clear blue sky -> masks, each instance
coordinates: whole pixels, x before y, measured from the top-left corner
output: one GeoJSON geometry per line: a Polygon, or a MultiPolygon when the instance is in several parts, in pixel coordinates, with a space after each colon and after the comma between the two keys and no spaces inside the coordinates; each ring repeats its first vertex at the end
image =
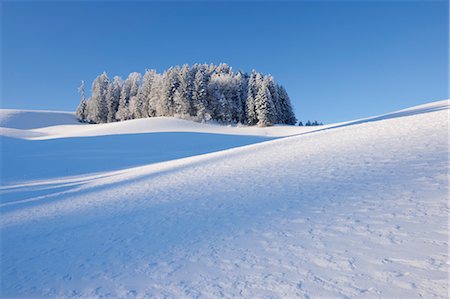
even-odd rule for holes
{"type": "Polygon", "coordinates": [[[421,103],[448,98],[448,3],[444,1],[404,1],[360,2],[356,1],[286,2],[128,2],[124,1],[108,2],[101,1],[89,2],[11,2],[2,2],[2,73],[1,108],[74,110],[78,104],[77,88],[83,79],[90,83],[101,72],[124,77],[130,72],[153,68],[160,72],[172,65],[201,62],[214,63],[226,62],[234,68],[249,71],[253,69],[274,75],[277,81],[286,87],[294,103],[297,116],[300,120],[317,119],[327,123],[352,119],[387,112],[421,103]]]}

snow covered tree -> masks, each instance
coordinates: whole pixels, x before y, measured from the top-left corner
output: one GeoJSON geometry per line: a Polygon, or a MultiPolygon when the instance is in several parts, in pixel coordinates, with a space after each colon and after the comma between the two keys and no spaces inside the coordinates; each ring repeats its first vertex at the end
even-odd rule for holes
{"type": "MultiPolygon", "coordinates": [[[[132,112],[130,109],[130,101],[132,97],[134,102],[137,100],[134,98],[137,94],[139,89],[141,74],[133,71],[123,83],[122,86],[120,97],[118,110],[116,114],[116,118],[120,121],[132,119],[132,112]]],[[[132,104],[133,108],[135,104],[133,102],[132,104]]]]}
{"type": "Polygon", "coordinates": [[[130,84],[129,80],[125,80],[122,85],[121,91],[120,94],[118,110],[116,113],[116,119],[119,121],[123,121],[129,119],[130,115],[129,109],[130,89],[130,84]]]}
{"type": "Polygon", "coordinates": [[[120,96],[123,82],[121,78],[119,76],[115,76],[113,80],[113,83],[108,86],[107,99],[107,105],[108,111],[107,122],[112,122],[116,121],[116,113],[118,109],[119,105],[120,96]]]}
{"type": "Polygon", "coordinates": [[[149,96],[149,100],[147,113],[149,117],[162,116],[157,112],[161,110],[159,107],[161,99],[162,83],[162,76],[158,74],[155,74],[149,96]]]}
{"type": "Polygon", "coordinates": [[[194,81],[192,94],[193,108],[195,111],[196,118],[200,121],[207,121],[211,118],[211,114],[208,108],[208,82],[207,78],[206,69],[204,66],[198,66],[196,69],[194,81]]]}
{"type": "Polygon", "coordinates": [[[141,74],[136,72],[130,74],[130,83],[129,106],[129,115],[130,119],[132,119],[141,118],[143,114],[144,100],[143,98],[138,96],[140,88],[141,78],[141,74]]]}
{"type": "Polygon", "coordinates": [[[287,92],[283,86],[279,85],[278,86],[278,95],[280,104],[280,108],[281,112],[280,113],[281,119],[280,123],[288,124],[291,125],[295,125],[296,121],[296,118],[294,113],[293,110],[290,99],[287,92]]]}
{"type": "Polygon", "coordinates": [[[231,87],[233,83],[233,78],[228,74],[213,74],[210,79],[208,88],[209,92],[209,103],[212,108],[212,113],[213,119],[217,120],[223,123],[232,123],[232,110],[233,106],[231,102],[233,97],[232,98],[231,87]]]}
{"type": "Polygon", "coordinates": [[[160,99],[156,108],[157,116],[174,116],[175,107],[174,98],[175,91],[177,90],[179,83],[178,68],[170,68],[164,72],[162,78],[162,84],[161,88],[160,99]]]}
{"type": "Polygon", "coordinates": [[[236,94],[237,108],[236,112],[237,114],[236,121],[241,124],[246,124],[247,122],[247,118],[246,114],[247,108],[247,99],[248,79],[248,75],[245,74],[240,71],[239,70],[235,77],[236,83],[236,94]]]}
{"type": "Polygon", "coordinates": [[[257,116],[258,121],[256,125],[264,127],[266,126],[270,126],[274,124],[275,113],[273,104],[272,97],[269,90],[269,80],[266,76],[259,84],[257,94],[255,98],[255,109],[257,116]]]}
{"type": "Polygon", "coordinates": [[[183,65],[183,67],[178,70],[178,80],[179,82],[177,90],[174,96],[175,114],[181,118],[189,118],[191,114],[192,110],[192,86],[193,82],[190,67],[187,65],[183,65]]]}
{"type": "Polygon", "coordinates": [[[92,95],[89,101],[90,103],[88,111],[88,116],[87,118],[89,122],[96,123],[103,123],[107,122],[108,113],[107,104],[107,90],[108,92],[109,79],[105,71],[95,79],[92,85],[92,95]]]}
{"type": "Polygon", "coordinates": [[[79,121],[84,122],[86,121],[87,117],[87,102],[85,96],[85,92],[84,81],[81,81],[81,84],[79,88],[79,91],[81,95],[81,99],[78,107],[76,111],[76,115],[79,121]]]}
{"type": "Polygon", "coordinates": [[[255,108],[255,99],[258,92],[259,85],[261,80],[261,75],[254,70],[253,70],[251,74],[248,83],[247,104],[246,102],[247,109],[246,113],[247,117],[247,121],[249,125],[256,125],[258,121],[257,114],[255,108]]]}
{"type": "Polygon", "coordinates": [[[270,75],[268,76],[267,77],[267,86],[269,90],[272,100],[274,112],[274,116],[273,123],[284,123],[283,117],[281,116],[282,114],[281,103],[280,103],[278,87],[275,82],[274,77],[270,75]]]}
{"type": "Polygon", "coordinates": [[[154,107],[155,106],[151,107],[153,104],[151,100],[150,99],[153,86],[154,88],[154,83],[156,74],[156,70],[146,70],[142,80],[142,84],[139,90],[138,96],[139,98],[139,102],[142,102],[142,107],[140,112],[138,113],[140,117],[149,117],[154,116],[154,107]]]}

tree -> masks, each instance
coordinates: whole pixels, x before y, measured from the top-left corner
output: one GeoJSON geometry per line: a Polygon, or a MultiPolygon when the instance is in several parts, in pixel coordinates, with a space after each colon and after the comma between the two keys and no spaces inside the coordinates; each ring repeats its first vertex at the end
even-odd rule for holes
{"type": "Polygon", "coordinates": [[[136,72],[130,74],[130,83],[129,106],[129,117],[130,119],[134,119],[143,117],[144,112],[143,110],[144,104],[144,100],[142,97],[138,96],[139,94],[140,89],[141,85],[141,74],[136,72]]]}
{"type": "Polygon", "coordinates": [[[247,106],[246,116],[248,124],[251,125],[255,125],[258,121],[257,114],[255,108],[255,99],[258,92],[258,85],[260,81],[261,77],[261,75],[254,70],[253,70],[248,82],[248,90],[246,106],[247,106]]]}
{"type": "Polygon", "coordinates": [[[257,121],[258,126],[266,127],[264,126],[270,126],[274,124],[275,115],[274,106],[272,101],[272,97],[269,90],[269,80],[266,76],[260,83],[258,87],[258,91],[255,100],[255,110],[257,115],[258,123],[257,121]]]}
{"type": "Polygon", "coordinates": [[[192,113],[193,115],[192,108],[192,89],[193,81],[191,73],[189,66],[185,64],[181,69],[178,69],[178,80],[179,82],[177,90],[174,95],[175,114],[182,118],[189,118],[192,113]]]}
{"type": "Polygon", "coordinates": [[[107,96],[107,105],[108,111],[107,122],[113,122],[117,120],[116,118],[116,114],[119,107],[120,96],[123,82],[121,78],[119,76],[115,76],[113,80],[113,83],[109,85],[107,96]]]}
{"type": "MultiPolygon", "coordinates": [[[[116,118],[120,121],[132,119],[132,112],[130,109],[130,101],[132,97],[134,102],[136,102],[135,96],[138,94],[139,89],[141,74],[133,71],[123,83],[121,91],[118,110],[116,114],[116,118]]],[[[131,103],[132,109],[135,105],[135,103],[131,103]]]]}
{"type": "Polygon", "coordinates": [[[247,109],[248,85],[248,75],[239,71],[238,72],[235,78],[236,82],[236,94],[237,108],[237,112],[236,110],[237,116],[236,121],[241,124],[246,124],[247,122],[247,117],[246,113],[247,109]]]}
{"type": "Polygon", "coordinates": [[[121,90],[120,95],[118,110],[116,113],[116,119],[119,121],[123,121],[129,119],[130,115],[129,109],[130,89],[130,82],[128,79],[123,82],[121,90]]]}
{"type": "Polygon", "coordinates": [[[164,72],[162,78],[162,84],[161,88],[160,99],[156,108],[157,116],[174,116],[175,107],[174,98],[175,91],[177,90],[179,83],[178,71],[177,68],[170,68],[164,72]]]}
{"type": "Polygon", "coordinates": [[[273,107],[274,111],[273,112],[274,116],[273,123],[285,123],[285,121],[282,116],[283,113],[282,110],[280,101],[279,96],[278,86],[277,86],[273,77],[273,76],[269,75],[268,77],[267,75],[267,86],[269,90],[272,99],[273,107]]]}
{"type": "Polygon", "coordinates": [[[156,72],[155,70],[146,70],[142,80],[142,84],[139,90],[138,96],[140,100],[138,101],[142,103],[142,111],[139,112],[139,116],[142,117],[149,117],[154,116],[154,106],[152,101],[151,100],[151,96],[152,88],[154,87],[156,72]]]}
{"type": "Polygon", "coordinates": [[[85,96],[85,92],[84,81],[81,81],[81,84],[79,88],[79,91],[81,95],[81,99],[78,107],[76,111],[76,115],[79,121],[84,122],[86,121],[87,115],[87,104],[85,96]]]}
{"type": "Polygon", "coordinates": [[[208,108],[208,94],[207,92],[208,84],[205,66],[198,66],[196,69],[193,87],[192,94],[193,108],[198,121],[204,122],[209,120],[212,117],[208,108]]]}
{"type": "Polygon", "coordinates": [[[94,81],[92,85],[92,95],[89,101],[90,103],[88,111],[88,118],[87,116],[89,122],[98,123],[103,123],[107,122],[108,113],[107,104],[107,94],[109,82],[109,79],[105,71],[97,77],[94,81]]]}
{"type": "Polygon", "coordinates": [[[149,96],[149,101],[147,113],[149,117],[153,117],[158,116],[158,108],[160,104],[161,97],[162,83],[162,76],[156,73],[153,79],[152,87],[149,96]]]}
{"type": "Polygon", "coordinates": [[[292,125],[295,125],[296,121],[296,118],[294,113],[293,110],[290,99],[284,87],[280,85],[278,85],[278,92],[281,110],[280,113],[281,119],[281,123],[292,125]]]}

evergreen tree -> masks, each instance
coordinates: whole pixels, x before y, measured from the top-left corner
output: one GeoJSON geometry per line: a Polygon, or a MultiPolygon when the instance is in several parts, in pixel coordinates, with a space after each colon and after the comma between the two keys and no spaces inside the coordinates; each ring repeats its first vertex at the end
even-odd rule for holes
{"type": "Polygon", "coordinates": [[[162,116],[157,114],[158,108],[160,104],[162,87],[162,76],[156,73],[153,79],[152,87],[149,96],[149,100],[148,109],[147,113],[149,117],[162,116]]]}
{"type": "Polygon", "coordinates": [[[89,101],[90,103],[88,113],[88,121],[95,123],[102,123],[107,122],[108,111],[107,106],[107,94],[109,82],[109,79],[106,73],[104,72],[94,80],[92,87],[92,96],[89,101]]]}
{"type": "Polygon", "coordinates": [[[280,115],[282,119],[281,123],[292,125],[295,125],[296,121],[296,118],[294,113],[293,110],[290,99],[284,87],[278,84],[279,98],[281,110],[280,115]]]}
{"type": "Polygon", "coordinates": [[[122,121],[130,119],[129,104],[130,94],[130,90],[131,84],[130,86],[130,81],[128,78],[123,82],[120,94],[118,110],[116,113],[116,118],[118,121],[122,121]]]}
{"type": "Polygon", "coordinates": [[[267,75],[267,84],[270,94],[272,98],[274,112],[274,116],[273,123],[285,123],[285,121],[282,116],[283,113],[282,110],[280,101],[279,96],[278,86],[277,86],[273,77],[273,76],[269,75],[268,77],[267,75]]]}
{"type": "Polygon", "coordinates": [[[174,96],[175,92],[179,86],[178,68],[170,68],[164,72],[162,78],[162,83],[161,90],[160,99],[158,103],[156,111],[158,116],[174,116],[175,109],[174,96]]]}
{"type": "Polygon", "coordinates": [[[81,81],[81,84],[79,88],[79,91],[81,95],[81,98],[80,103],[76,111],[76,115],[79,121],[84,122],[86,121],[87,115],[87,104],[85,96],[85,92],[84,81],[81,81]]]}
{"type": "Polygon", "coordinates": [[[137,98],[135,98],[138,93],[139,89],[141,74],[136,72],[132,72],[124,82],[122,86],[120,97],[118,110],[116,114],[116,118],[120,121],[132,119],[133,113],[134,108],[136,105],[137,98]],[[131,106],[132,109],[130,109],[130,102],[133,97],[133,99],[131,106]]]}
{"type": "Polygon", "coordinates": [[[269,80],[266,76],[260,83],[258,87],[258,91],[255,100],[255,109],[257,116],[258,121],[256,125],[264,127],[266,126],[270,126],[274,123],[273,121],[275,117],[274,112],[274,106],[272,101],[272,97],[269,90],[269,80]]]}
{"type": "Polygon", "coordinates": [[[129,106],[129,118],[132,119],[141,118],[144,113],[143,112],[144,102],[143,98],[138,96],[141,85],[141,74],[136,72],[130,74],[130,83],[129,106]]]}
{"type": "Polygon", "coordinates": [[[175,110],[175,114],[182,118],[189,118],[190,115],[193,114],[192,110],[192,89],[193,81],[190,69],[188,65],[183,65],[183,67],[178,70],[179,84],[177,89],[178,93],[174,98],[175,110]]]}
{"type": "Polygon", "coordinates": [[[247,109],[247,100],[248,94],[247,96],[248,88],[248,82],[249,76],[246,74],[239,71],[236,76],[236,85],[237,101],[239,101],[237,113],[237,117],[236,121],[241,124],[246,124],[247,122],[247,117],[246,113],[247,109]]]}
{"type": "Polygon", "coordinates": [[[138,102],[142,105],[141,110],[142,111],[136,112],[142,119],[142,117],[146,117],[155,116],[150,113],[154,111],[154,107],[150,107],[152,104],[150,99],[151,95],[152,88],[154,84],[156,74],[156,70],[146,70],[142,80],[142,84],[139,90],[138,96],[139,100],[138,102]]]}
{"type": "Polygon", "coordinates": [[[119,103],[122,86],[123,82],[121,78],[119,76],[115,76],[112,84],[109,85],[107,95],[107,105],[108,111],[107,122],[113,122],[117,120],[116,118],[116,114],[119,107],[119,103]]]}
{"type": "Polygon", "coordinates": [[[246,116],[248,124],[251,125],[255,125],[259,121],[258,120],[255,108],[255,100],[258,90],[258,86],[260,79],[260,74],[259,74],[254,70],[253,70],[250,76],[248,83],[248,90],[246,106],[247,106],[246,116]]]}
{"type": "Polygon", "coordinates": [[[195,114],[198,120],[203,122],[208,120],[212,117],[208,108],[208,91],[207,93],[208,84],[205,66],[198,66],[196,70],[193,87],[192,99],[193,103],[193,109],[195,110],[195,114]]]}

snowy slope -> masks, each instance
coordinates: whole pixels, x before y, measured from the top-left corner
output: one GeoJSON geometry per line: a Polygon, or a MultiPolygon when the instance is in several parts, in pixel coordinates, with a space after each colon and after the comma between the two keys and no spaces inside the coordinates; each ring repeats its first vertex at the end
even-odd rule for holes
{"type": "Polygon", "coordinates": [[[68,112],[52,111],[26,110],[2,109],[0,111],[0,127],[3,127],[17,129],[33,129],[52,126],[59,125],[75,125],[79,124],[73,113],[68,112]]]}
{"type": "MultiPolygon", "coordinates": [[[[334,125],[312,132],[298,132],[296,136],[267,140],[250,141],[241,147],[227,146],[235,142],[224,141],[228,149],[217,151],[211,148],[208,153],[115,171],[82,174],[76,177],[57,177],[31,182],[23,180],[13,184],[3,184],[0,225],[2,239],[1,262],[1,297],[28,296],[59,297],[214,297],[364,297],[445,298],[448,293],[448,131],[448,101],[441,101],[378,117],[334,125]]],[[[39,143],[63,140],[57,133],[49,140],[34,140],[4,137],[2,141],[39,143]]],[[[102,134],[86,137],[72,133],[74,139],[84,143],[87,138],[110,138],[102,134]]],[[[230,139],[250,137],[235,133],[230,139]]],[[[14,144],[8,154],[14,156],[14,144]]],[[[255,134],[251,138],[264,138],[255,134]]]]}
{"type": "MultiPolygon", "coordinates": [[[[119,122],[102,124],[83,124],[79,123],[71,124],[60,123],[45,127],[24,130],[20,130],[7,124],[0,128],[0,133],[5,136],[38,140],[79,137],[103,136],[114,135],[175,132],[204,133],[235,135],[264,136],[271,137],[282,137],[315,130],[320,127],[275,126],[263,128],[253,126],[226,126],[215,124],[205,124],[169,117],[156,117],[152,118],[138,119],[119,122]]],[[[25,114],[21,119],[26,123],[27,119],[25,114]]],[[[0,110],[0,117],[2,117],[2,110],[0,110]]],[[[60,112],[64,115],[68,112],[60,112]]],[[[34,116],[39,118],[39,115],[34,116]]]]}
{"type": "Polygon", "coordinates": [[[0,110],[1,124],[5,127],[0,127],[0,134],[3,155],[1,179],[4,185],[24,181],[71,176],[116,170],[213,152],[269,140],[278,137],[302,133],[318,129],[319,127],[276,126],[267,128],[227,126],[206,124],[166,117],[143,119],[104,124],[81,124],[75,121],[73,115],[67,112],[21,111],[0,110]],[[47,121],[49,126],[36,128],[39,124],[43,125],[47,121]]]}

